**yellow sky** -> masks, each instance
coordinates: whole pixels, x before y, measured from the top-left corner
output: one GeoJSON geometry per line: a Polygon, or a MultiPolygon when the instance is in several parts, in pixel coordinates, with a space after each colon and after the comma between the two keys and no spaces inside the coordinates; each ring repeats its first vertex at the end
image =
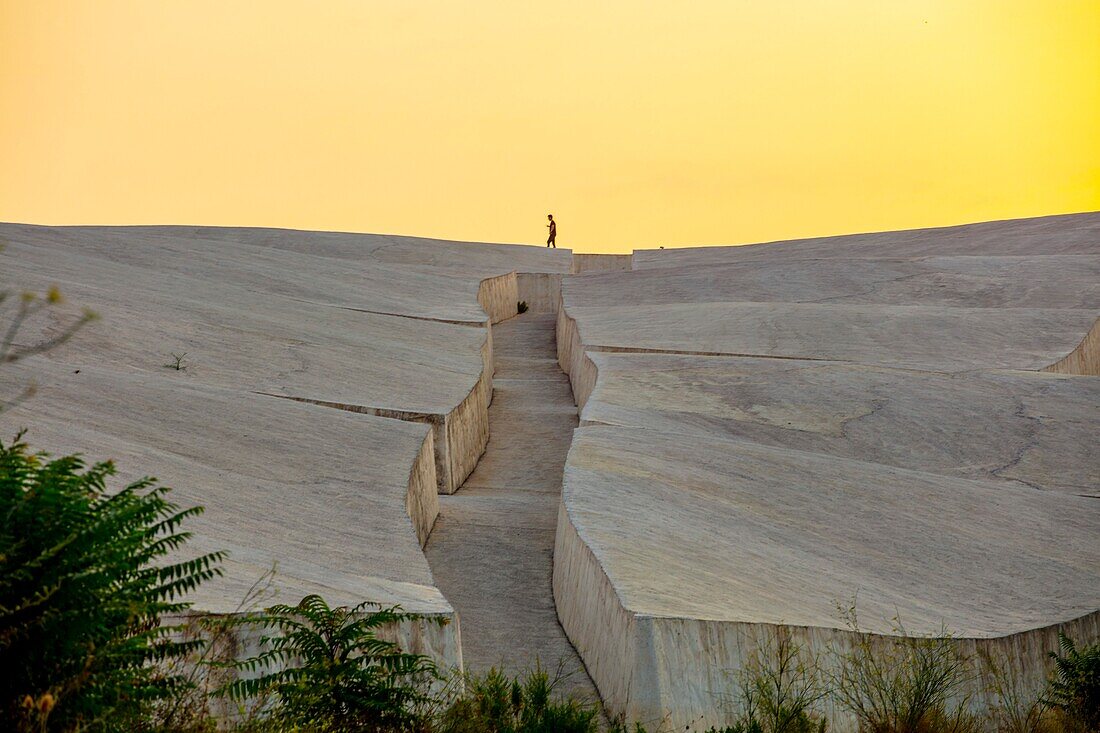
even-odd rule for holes
{"type": "Polygon", "coordinates": [[[656,3],[636,0],[558,2],[419,0],[323,2],[0,0],[0,220],[45,223],[173,223],[254,225],[394,233],[485,241],[542,242],[546,212],[559,219],[559,244],[587,251],[627,251],[635,247],[730,243],[1100,209],[1100,2],[981,0],[722,0],[656,3]]]}

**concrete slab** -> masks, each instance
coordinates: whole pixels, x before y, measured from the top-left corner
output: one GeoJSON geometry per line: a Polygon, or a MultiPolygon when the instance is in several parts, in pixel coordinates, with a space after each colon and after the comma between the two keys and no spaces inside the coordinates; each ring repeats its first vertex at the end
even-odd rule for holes
{"type": "Polygon", "coordinates": [[[916,257],[962,255],[1026,256],[1067,254],[1095,255],[1100,239],[1100,212],[1086,213],[986,222],[955,226],[810,238],[733,247],[705,247],[634,251],[633,269],[740,261],[758,258],[771,261],[809,258],[846,260],[869,257],[916,257]]]}
{"type": "Polygon", "coordinates": [[[452,491],[472,469],[488,441],[488,404],[492,389],[490,324],[516,313],[515,265],[537,272],[566,272],[571,265],[569,252],[367,235],[193,227],[48,227],[0,223],[0,289],[41,290],[57,283],[71,304],[24,325],[19,341],[30,344],[51,333],[81,306],[95,309],[102,317],[66,345],[0,373],[1,389],[13,391],[35,376],[41,385],[33,401],[0,417],[3,425],[31,424],[33,445],[61,453],[80,450],[92,457],[114,457],[127,472],[153,471],[177,488],[177,501],[207,506],[190,551],[230,550],[226,577],[203,588],[193,600],[204,611],[232,612],[255,580],[277,562],[278,601],[294,602],[307,592],[321,592],[330,603],[397,602],[408,610],[446,616],[452,624],[399,631],[445,665],[461,665],[461,644],[454,610],[436,587],[422,549],[439,511],[435,486],[452,491]],[[180,371],[167,368],[172,353],[185,354],[180,371]]]}
{"type": "Polygon", "coordinates": [[[1100,513],[1093,499],[986,482],[954,478],[743,441],[634,428],[603,427],[578,430],[566,467],[563,502],[572,524],[598,558],[625,608],[640,614],[842,628],[836,605],[858,595],[866,631],[892,634],[891,619],[898,613],[912,634],[939,633],[943,624],[964,637],[1002,636],[1089,614],[1100,606],[1100,513]]]}
{"type": "Polygon", "coordinates": [[[604,424],[719,437],[744,438],[765,445],[791,448],[951,476],[979,479],[999,479],[1035,489],[1100,496],[1100,453],[1095,450],[1100,433],[1100,391],[1092,380],[1016,371],[979,371],[958,375],[816,361],[647,354],[592,353],[600,378],[582,413],[582,424],[604,424]]]}
{"type": "Polygon", "coordinates": [[[627,274],[599,274],[568,281],[568,301],[574,307],[729,302],[767,302],[946,306],[980,308],[1098,308],[1100,298],[1100,241],[1092,254],[1073,255],[993,256],[952,256],[832,259],[753,258],[739,261],[735,251],[723,247],[728,259],[670,269],[666,267],[643,269],[627,274]]]}
{"type": "Polygon", "coordinates": [[[565,288],[565,310],[578,324],[583,342],[590,351],[648,351],[829,360],[938,371],[962,371],[972,369],[1015,369],[1038,370],[1053,364],[1075,348],[1100,314],[1100,309],[967,308],[883,305],[837,305],[790,303],[700,303],[573,308],[569,303],[571,280],[565,288]]]}
{"type": "MultiPolygon", "coordinates": [[[[808,651],[831,663],[830,651],[854,643],[838,609],[856,601],[862,631],[894,635],[898,617],[910,634],[939,634],[949,628],[962,652],[986,651],[1014,666],[1023,684],[1040,686],[1045,678],[1045,657],[1059,628],[1086,640],[1100,635],[1100,514],[1095,499],[918,472],[749,442],[634,428],[588,427],[578,430],[568,459],[555,551],[554,587],[560,618],[612,712],[651,722],[668,714],[671,726],[729,721],[735,713],[719,703],[734,683],[736,672],[770,630],[781,624],[808,651]]],[[[840,716],[837,726],[852,726],[840,716]]]]}
{"type": "MultiPolygon", "coordinates": [[[[190,596],[198,610],[215,613],[238,612],[252,585],[274,568],[273,584],[261,603],[295,603],[306,593],[320,593],[332,604],[354,605],[364,600],[400,605],[410,611],[455,620],[453,608],[438,590],[420,548],[438,512],[430,450],[431,432],[425,425],[346,412],[210,386],[178,384],[139,372],[126,374],[94,366],[75,369],[59,362],[7,365],[0,373],[0,392],[11,395],[33,378],[38,387],[34,398],[0,414],[0,427],[7,437],[22,427],[30,428],[25,439],[34,447],[60,456],[80,452],[90,460],[114,460],[119,470],[116,487],[152,474],[173,490],[170,499],[183,507],[201,505],[206,511],[185,528],[194,534],[181,556],[227,550],[224,576],[204,584],[190,596]],[[427,474],[418,477],[418,464],[427,474]]],[[[418,649],[452,665],[461,663],[459,639],[453,623],[443,628],[430,623],[418,638],[418,649]]]]}
{"type": "MultiPolygon", "coordinates": [[[[1039,689],[1059,630],[1081,639],[1100,639],[1100,543],[1100,458],[1100,377],[1096,377],[1100,288],[1100,213],[942,229],[884,233],[744,247],[634,252],[634,271],[565,277],[557,331],[559,361],[568,374],[583,417],[568,456],[555,551],[554,589],[560,617],[612,713],[679,726],[729,725],[734,712],[723,704],[745,659],[780,625],[811,652],[848,648],[856,639],[836,610],[856,597],[861,627],[875,644],[887,644],[899,616],[908,633],[939,635],[947,630],[962,653],[990,652],[1019,673],[1022,684],[1039,689]]],[[[852,730],[855,723],[833,709],[831,729],[852,730]]],[[[971,704],[981,706],[989,691],[975,682],[971,704]]]]}
{"type": "MultiPolygon", "coordinates": [[[[482,372],[485,329],[355,311],[298,301],[249,288],[213,283],[197,275],[189,276],[126,265],[90,256],[60,256],[60,249],[26,245],[18,240],[10,242],[5,252],[7,276],[25,288],[41,290],[52,282],[60,285],[70,304],[93,307],[102,318],[48,357],[76,363],[148,372],[167,378],[346,405],[441,413],[451,410],[467,396],[482,372]],[[171,354],[187,352],[186,370],[171,374],[164,368],[171,354]]],[[[24,339],[38,337],[29,323],[24,339]]]]}
{"type": "Polygon", "coordinates": [[[419,268],[440,267],[453,272],[477,273],[477,277],[487,277],[509,271],[567,273],[571,270],[572,250],[520,245],[446,240],[409,236],[251,227],[168,226],[167,225],[116,227],[51,227],[93,233],[109,229],[123,235],[180,237],[187,240],[206,240],[234,245],[253,245],[353,262],[387,263],[419,268]]]}
{"type": "Polygon", "coordinates": [[[454,277],[448,270],[428,267],[420,268],[374,260],[356,262],[288,249],[236,241],[189,237],[173,228],[85,227],[41,227],[5,225],[5,235],[17,245],[34,245],[18,251],[21,262],[37,255],[93,263],[111,263],[113,273],[129,267],[174,277],[195,278],[205,283],[283,296],[291,299],[381,313],[480,323],[486,318],[476,300],[478,277],[454,277]]]}

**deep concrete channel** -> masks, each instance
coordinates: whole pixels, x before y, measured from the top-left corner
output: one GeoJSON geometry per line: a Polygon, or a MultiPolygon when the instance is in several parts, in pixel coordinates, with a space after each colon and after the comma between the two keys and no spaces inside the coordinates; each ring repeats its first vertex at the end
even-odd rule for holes
{"type": "Polygon", "coordinates": [[[440,513],[425,550],[437,585],[459,614],[465,669],[481,673],[493,666],[514,674],[540,665],[553,673],[561,666],[567,676],[561,689],[596,699],[595,689],[570,641],[559,624],[551,589],[552,557],[564,465],[578,417],[569,383],[556,361],[555,314],[526,313],[493,326],[493,400],[489,410],[490,440],[481,461],[456,494],[440,497],[440,513]]]}

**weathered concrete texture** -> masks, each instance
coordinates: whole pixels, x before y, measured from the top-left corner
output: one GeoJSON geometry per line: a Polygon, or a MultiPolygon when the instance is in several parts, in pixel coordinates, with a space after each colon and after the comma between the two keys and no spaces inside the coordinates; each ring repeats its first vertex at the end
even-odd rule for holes
{"type": "Polygon", "coordinates": [[[681,267],[696,264],[741,262],[757,258],[770,261],[806,259],[907,258],[960,255],[1032,256],[1039,255],[1095,255],[1100,238],[1100,212],[986,222],[957,226],[824,237],[730,247],[709,247],[656,250],[636,250],[633,255],[633,266],[635,270],[653,267],[681,267]]]}
{"type": "Polygon", "coordinates": [[[206,505],[193,550],[229,549],[226,578],[204,588],[194,601],[204,612],[232,612],[256,579],[278,562],[279,600],[292,602],[312,591],[339,605],[374,600],[450,620],[450,624],[395,630],[448,666],[462,662],[457,617],[434,583],[419,546],[427,539],[438,511],[437,489],[451,491],[472,471],[488,440],[488,406],[492,392],[492,323],[516,313],[515,263],[531,271],[568,272],[569,253],[532,248],[436,242],[403,238],[286,231],[176,227],[47,227],[0,224],[2,288],[39,290],[58,283],[72,305],[26,324],[19,338],[27,344],[56,331],[81,305],[95,309],[102,317],[64,346],[4,374],[6,395],[36,373],[46,380],[36,398],[18,411],[1,414],[3,425],[32,424],[31,443],[58,452],[81,450],[91,457],[113,456],[125,471],[152,471],[178,488],[179,503],[206,505]],[[166,368],[174,353],[184,354],[181,371],[166,368]]]}
{"type": "Polygon", "coordinates": [[[490,418],[491,439],[480,464],[457,494],[441,498],[441,516],[426,549],[437,583],[462,617],[465,668],[481,672],[495,665],[516,672],[539,664],[553,671],[561,660],[568,690],[594,696],[594,689],[575,651],[558,623],[551,593],[551,561],[564,461],[577,417],[566,379],[554,363],[554,315],[525,314],[494,327],[496,375],[490,418]]]}
{"type": "Polygon", "coordinates": [[[484,279],[479,283],[478,301],[482,308],[489,317],[491,323],[502,321],[517,315],[518,297],[515,272],[503,275],[484,279]]]}
{"type": "Polygon", "coordinates": [[[515,250],[520,261],[540,260],[549,269],[568,269],[568,259],[538,249],[485,245],[470,248],[475,254],[458,257],[464,245],[444,245],[348,235],[333,242],[326,234],[219,229],[83,227],[63,228],[4,225],[11,280],[29,288],[62,282],[72,303],[92,304],[105,318],[58,355],[78,354],[92,362],[160,372],[170,353],[188,353],[186,379],[278,395],[366,413],[432,423],[435,428],[437,474],[442,492],[454,491],[476,463],[487,441],[487,407],[491,389],[491,343],[486,324],[516,314],[515,274],[491,275],[508,260],[499,250],[515,250]],[[451,252],[453,267],[404,265],[420,253],[424,262],[440,262],[438,248],[451,252]]]}
{"type": "Polygon", "coordinates": [[[305,231],[273,228],[243,227],[134,226],[130,227],[109,227],[117,231],[130,231],[140,234],[177,234],[187,239],[198,239],[255,245],[354,262],[405,265],[417,268],[440,268],[451,272],[464,271],[486,277],[511,271],[569,273],[573,254],[569,249],[551,249],[540,246],[522,246],[434,239],[408,236],[318,231],[305,231]]]}
{"type": "Polygon", "coordinates": [[[596,366],[590,356],[586,344],[582,341],[577,322],[563,306],[557,315],[556,332],[556,339],[558,362],[561,368],[568,376],[576,405],[581,410],[585,407],[592,391],[595,387],[598,375],[596,366]]]}
{"type": "MultiPolygon", "coordinates": [[[[633,306],[573,307],[568,297],[581,277],[565,282],[565,311],[578,322],[583,343],[591,351],[635,351],[834,360],[915,369],[955,371],[983,368],[1039,370],[1061,359],[1075,348],[1094,321],[1100,309],[976,308],[929,307],[912,305],[847,305],[721,302],[633,306]]],[[[618,289],[629,289],[628,280],[618,284],[618,289]]]]}
{"type": "Polygon", "coordinates": [[[277,562],[277,600],[295,602],[306,592],[321,592],[330,603],[356,603],[365,599],[401,604],[409,609],[450,613],[450,606],[435,587],[420,548],[439,509],[430,454],[431,433],[425,425],[350,413],[217,387],[188,384],[151,375],[82,365],[78,373],[68,364],[40,361],[0,369],[0,390],[8,396],[32,379],[38,387],[34,397],[0,416],[6,434],[23,425],[30,428],[26,438],[33,446],[58,455],[80,452],[92,460],[115,460],[121,485],[153,472],[163,484],[173,487],[171,499],[182,506],[203,505],[206,513],[188,523],[195,536],[186,549],[187,555],[223,549],[229,552],[225,577],[204,584],[193,596],[198,607],[211,612],[232,612],[252,584],[277,562]]]}
{"type": "Polygon", "coordinates": [[[1100,609],[1100,515],[1093,499],[989,482],[955,478],[738,440],[637,428],[579,429],[570,452],[564,483],[564,504],[575,530],[589,541],[627,609],[648,615],[828,626],[841,626],[835,603],[860,591],[860,608],[868,632],[888,633],[896,610],[913,632],[937,631],[942,623],[963,636],[1000,636],[1075,618],[1100,609]]]}
{"type": "Polygon", "coordinates": [[[857,601],[863,630],[887,636],[895,632],[890,620],[897,614],[911,633],[937,633],[945,623],[967,651],[978,647],[996,653],[1031,683],[1041,683],[1058,622],[1084,640],[1100,634],[1100,552],[1095,541],[1100,525],[1093,499],[939,476],[739,441],[642,429],[605,427],[579,430],[569,456],[555,555],[555,594],[562,623],[581,653],[609,708],[635,719],[655,720],[670,712],[672,724],[728,722],[735,711],[723,709],[722,700],[733,688],[735,673],[768,626],[780,624],[793,630],[812,653],[851,644],[836,605],[857,601]]]}
{"type": "Polygon", "coordinates": [[[39,290],[49,283],[59,283],[70,303],[93,307],[103,318],[64,347],[52,353],[51,358],[164,375],[170,353],[187,353],[186,370],[174,375],[187,383],[211,384],[332,403],[417,412],[444,413],[464,399],[482,371],[485,329],[305,303],[248,288],[213,285],[205,277],[119,264],[80,251],[25,244],[19,239],[10,239],[4,254],[8,281],[39,290]]]}
{"type": "Polygon", "coordinates": [[[1100,391],[1090,380],[1051,378],[1043,374],[1015,371],[981,371],[958,375],[816,361],[647,354],[595,353],[589,354],[600,376],[581,416],[583,424],[641,426],[665,432],[746,439],[765,445],[792,448],[951,476],[980,479],[1002,479],[1021,486],[1100,496],[1100,451],[1082,436],[1100,436],[1100,391]]]}
{"type": "Polygon", "coordinates": [[[762,302],[863,305],[870,304],[940,306],[979,308],[1090,308],[1100,301],[1100,254],[1075,255],[993,256],[936,256],[916,258],[794,259],[789,258],[736,260],[736,251],[723,248],[731,261],[679,267],[671,278],[664,267],[640,270],[629,275],[630,288],[616,288],[622,277],[615,274],[595,274],[580,281],[570,281],[570,304],[575,307],[617,305],[656,305],[677,303],[762,302]],[[614,299],[604,296],[608,288],[614,289],[614,299]]]}
{"type": "Polygon", "coordinates": [[[518,298],[527,303],[530,313],[555,313],[560,309],[562,275],[558,273],[516,273],[517,282],[518,298]]]}
{"type": "Polygon", "coordinates": [[[1100,376],[1100,318],[1098,318],[1077,347],[1068,355],[1054,364],[1046,367],[1044,371],[1067,374],[1096,376],[1100,376]]]}
{"type": "MultiPolygon", "coordinates": [[[[471,467],[484,446],[484,418],[471,443],[451,443],[444,425],[450,413],[470,398],[485,416],[488,387],[477,388],[489,351],[482,352],[488,338],[486,329],[349,310],[296,301],[243,289],[214,286],[197,276],[182,277],[80,257],[56,257],[56,251],[29,250],[18,241],[10,245],[13,278],[23,286],[41,290],[50,282],[60,282],[71,303],[92,304],[103,318],[50,356],[80,366],[93,364],[166,376],[165,366],[173,353],[184,354],[186,369],[174,374],[178,381],[229,387],[313,402],[366,413],[433,422],[441,427],[436,437],[440,449],[463,457],[457,462],[471,467]],[[57,259],[31,262],[31,254],[57,259]]],[[[451,458],[442,457],[437,466],[442,489],[449,490],[465,476],[451,477],[451,458]]]]}
{"type": "Polygon", "coordinates": [[[2,228],[5,239],[47,252],[77,253],[91,260],[155,271],[176,277],[195,277],[205,282],[345,308],[447,321],[482,323],[486,318],[477,301],[480,280],[526,268],[536,272],[569,272],[569,251],[546,252],[539,248],[459,243],[399,237],[256,229],[232,229],[209,227],[50,227],[4,223],[2,228]]]}
{"type": "MultiPolygon", "coordinates": [[[[1058,627],[1086,641],[1100,637],[1100,457],[1100,380],[1081,375],[1095,362],[1090,340],[1100,308],[1100,215],[1090,215],[739,248],[635,252],[636,271],[565,278],[557,334],[559,363],[568,374],[582,417],[568,459],[555,551],[554,589],[560,617],[612,712],[676,726],[726,724],[737,671],[760,640],[781,627],[813,651],[847,647],[854,640],[835,607],[856,598],[862,628],[886,645],[898,615],[910,634],[939,634],[946,625],[962,652],[991,651],[1035,688],[1041,685],[1058,627]]],[[[833,728],[846,731],[853,721],[832,709],[833,728]]],[[[972,689],[978,706],[989,692],[979,681],[972,689]]]]}
{"type": "Polygon", "coordinates": [[[572,260],[572,274],[583,274],[597,272],[630,270],[632,257],[628,254],[574,254],[572,260]]]}

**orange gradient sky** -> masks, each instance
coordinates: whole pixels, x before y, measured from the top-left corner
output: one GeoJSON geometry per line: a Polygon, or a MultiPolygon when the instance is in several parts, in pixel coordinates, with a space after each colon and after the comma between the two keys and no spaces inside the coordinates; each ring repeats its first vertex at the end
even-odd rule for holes
{"type": "Polygon", "coordinates": [[[272,226],[393,233],[473,240],[542,243],[548,211],[560,221],[559,245],[587,251],[744,242],[1100,209],[1100,2],[977,0],[571,2],[417,0],[325,2],[0,0],[0,220],[42,223],[170,223],[272,226]]]}

